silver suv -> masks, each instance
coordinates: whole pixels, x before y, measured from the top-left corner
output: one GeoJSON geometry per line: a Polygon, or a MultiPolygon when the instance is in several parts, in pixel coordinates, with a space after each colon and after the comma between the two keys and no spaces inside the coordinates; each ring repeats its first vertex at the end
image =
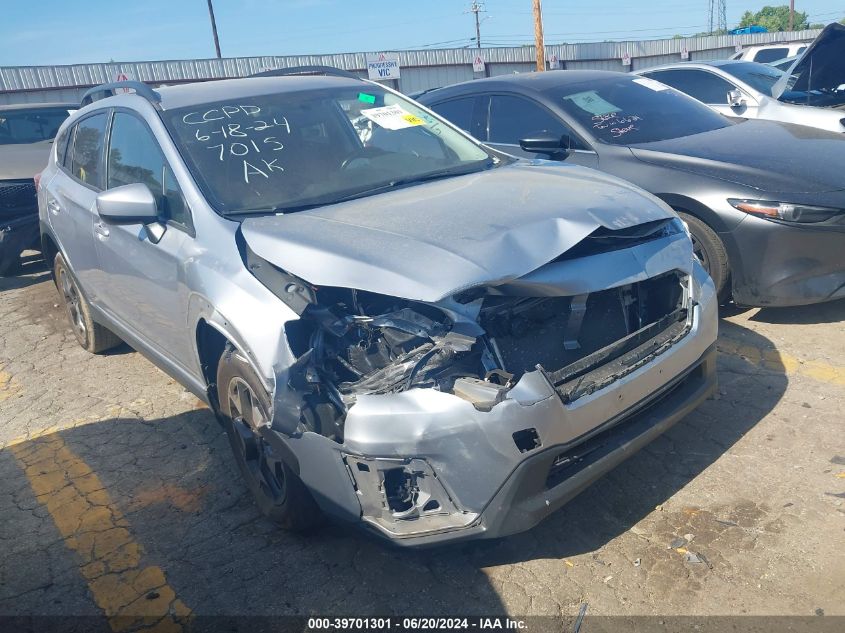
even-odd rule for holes
{"type": "Polygon", "coordinates": [[[94,354],[125,340],[211,406],[227,429],[237,463],[261,511],[286,528],[307,529],[323,515],[364,526],[402,544],[413,545],[510,534],[528,529],[688,413],[714,391],[717,307],[712,283],[695,260],[686,227],[668,207],[635,186],[585,168],[512,158],[485,147],[430,111],[386,87],[348,76],[291,76],[235,79],[151,90],[143,84],[121,83],[136,92],[114,95],[111,85],[92,89],[85,105],[64,124],[42,177],[39,195],[42,240],[76,338],[94,354]]]}

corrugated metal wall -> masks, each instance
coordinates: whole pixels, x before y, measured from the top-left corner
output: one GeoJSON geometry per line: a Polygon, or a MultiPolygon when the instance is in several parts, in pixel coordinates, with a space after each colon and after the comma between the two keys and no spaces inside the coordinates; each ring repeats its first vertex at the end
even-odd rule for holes
{"type": "MultiPolygon", "coordinates": [[[[0,103],[77,100],[85,88],[114,80],[119,73],[126,73],[130,78],[156,84],[240,77],[270,69],[304,65],[326,65],[347,69],[363,75],[369,53],[359,52],[333,55],[281,56],[114,63],[84,64],[64,66],[0,67],[0,103]]],[[[769,33],[733,36],[718,36],[663,40],[570,44],[546,46],[546,58],[556,55],[565,68],[578,69],[631,70],[679,60],[682,49],[686,47],[692,60],[727,58],[738,43],[744,46],[781,41],[811,40],[819,33],[818,29],[787,33],[769,33]],[[626,53],[632,57],[632,66],[624,67],[621,60],[626,53]]],[[[415,92],[481,77],[481,73],[473,73],[472,62],[479,49],[437,49],[399,52],[401,72],[398,88],[404,92],[415,92]]],[[[534,69],[535,49],[532,45],[522,47],[480,49],[490,76],[530,71],[534,69]]]]}

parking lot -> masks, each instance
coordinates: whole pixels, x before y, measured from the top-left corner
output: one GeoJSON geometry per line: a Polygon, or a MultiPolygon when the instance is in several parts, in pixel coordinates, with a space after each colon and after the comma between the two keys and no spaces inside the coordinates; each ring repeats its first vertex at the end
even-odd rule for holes
{"type": "Polygon", "coordinates": [[[845,615],[845,553],[841,547],[845,518],[845,435],[842,431],[845,378],[845,302],[778,310],[726,310],[720,323],[720,394],[534,530],[507,539],[419,551],[398,550],[351,529],[330,525],[307,537],[283,533],[259,516],[240,479],[222,430],[206,407],[125,345],[104,356],[92,356],[77,346],[45,267],[33,259],[21,276],[0,281],[0,614],[107,615],[113,630],[127,630],[145,615],[170,630],[192,615],[416,614],[574,615],[585,602],[591,615],[706,614],[845,615]]]}

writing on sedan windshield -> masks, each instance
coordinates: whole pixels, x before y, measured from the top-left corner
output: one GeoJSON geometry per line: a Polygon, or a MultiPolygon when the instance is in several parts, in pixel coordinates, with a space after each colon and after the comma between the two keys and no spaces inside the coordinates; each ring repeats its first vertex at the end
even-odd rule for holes
{"type": "Polygon", "coordinates": [[[637,115],[622,115],[615,112],[607,114],[597,115],[592,116],[593,128],[599,130],[608,130],[614,138],[618,138],[634,130],[638,129],[636,123],[643,120],[641,116],[637,115]]]}
{"type": "Polygon", "coordinates": [[[190,112],[182,116],[182,124],[194,127],[194,138],[204,144],[206,150],[214,152],[220,162],[237,161],[242,162],[244,183],[250,184],[250,178],[262,177],[266,179],[277,173],[282,173],[286,170],[279,162],[279,156],[275,153],[285,150],[284,138],[291,134],[291,126],[286,117],[278,115],[264,116],[260,107],[256,105],[230,104],[203,111],[190,112]]]}

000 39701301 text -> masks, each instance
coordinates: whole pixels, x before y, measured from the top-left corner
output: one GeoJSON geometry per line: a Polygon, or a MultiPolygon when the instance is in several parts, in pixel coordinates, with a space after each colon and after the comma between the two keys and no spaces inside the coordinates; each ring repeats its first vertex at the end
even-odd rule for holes
{"type": "Polygon", "coordinates": [[[199,142],[206,142],[212,139],[212,135],[219,134],[221,143],[207,146],[206,149],[218,152],[220,161],[231,160],[242,160],[244,180],[248,185],[251,177],[261,176],[267,179],[275,172],[284,172],[284,168],[277,164],[277,158],[265,158],[257,156],[254,160],[250,155],[282,151],[285,145],[278,139],[278,134],[291,134],[290,125],[285,117],[273,117],[269,122],[257,118],[261,112],[260,107],[253,105],[226,105],[203,112],[199,111],[186,114],[182,117],[182,122],[187,125],[196,126],[195,137],[199,142]],[[275,135],[265,136],[262,132],[273,129],[275,135]],[[245,117],[246,121],[236,122],[245,117]],[[250,157],[251,161],[244,157],[250,157]]]}

